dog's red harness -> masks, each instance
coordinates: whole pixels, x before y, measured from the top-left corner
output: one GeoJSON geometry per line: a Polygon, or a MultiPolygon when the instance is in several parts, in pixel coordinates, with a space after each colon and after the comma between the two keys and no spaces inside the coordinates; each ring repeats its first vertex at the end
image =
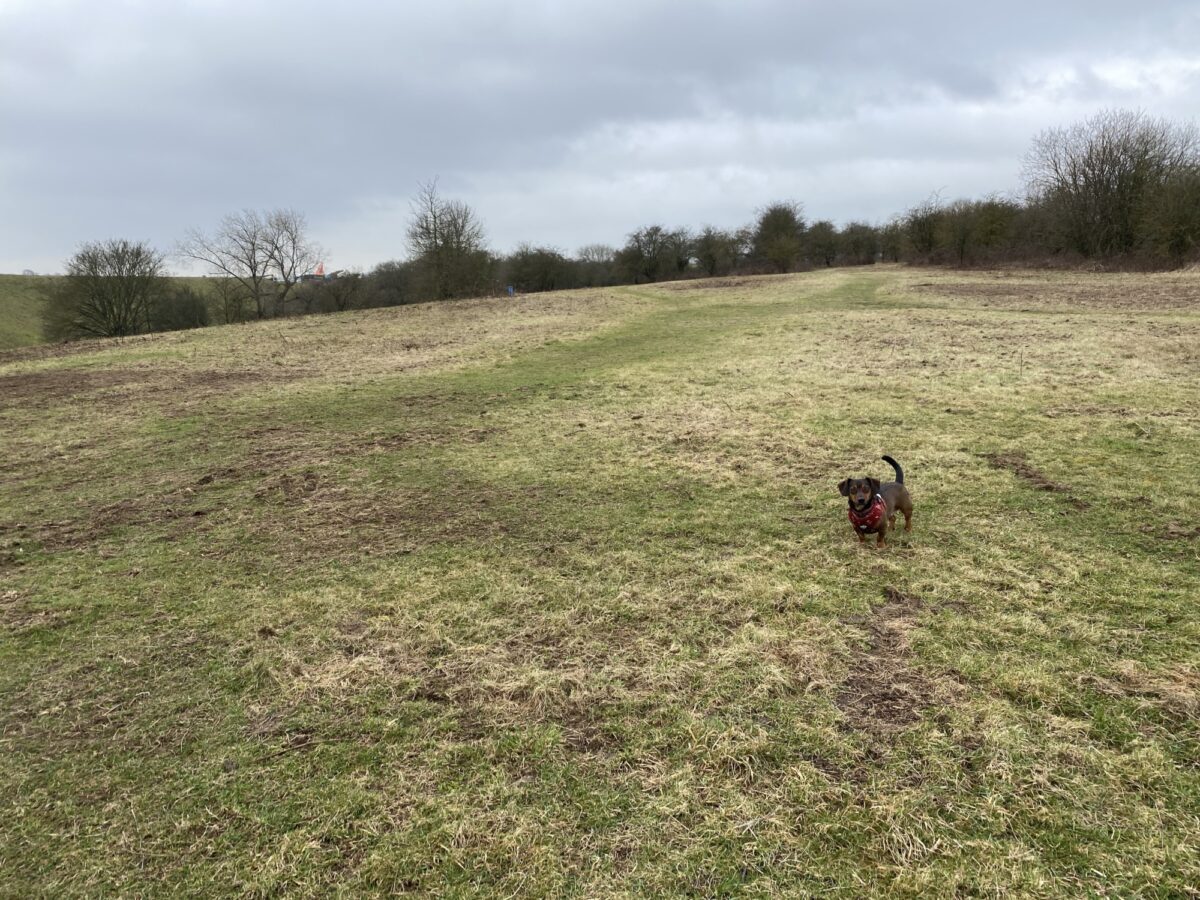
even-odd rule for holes
{"type": "Polygon", "coordinates": [[[866,532],[874,530],[883,519],[886,509],[885,502],[880,494],[876,494],[873,504],[861,513],[850,507],[848,512],[850,521],[856,530],[866,532]]]}

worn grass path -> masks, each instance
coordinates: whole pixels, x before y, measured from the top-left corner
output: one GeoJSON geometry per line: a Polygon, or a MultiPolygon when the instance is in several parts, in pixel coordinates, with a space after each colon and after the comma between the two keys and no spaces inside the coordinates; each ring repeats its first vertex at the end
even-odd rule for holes
{"type": "Polygon", "coordinates": [[[957,273],[881,268],[780,277],[693,282],[322,317],[0,354],[0,895],[473,895],[1188,896],[1200,882],[1200,487],[1200,277],[957,273]],[[916,504],[915,533],[882,552],[857,546],[834,485],[849,474],[887,474],[881,451],[904,463],[916,504]]]}

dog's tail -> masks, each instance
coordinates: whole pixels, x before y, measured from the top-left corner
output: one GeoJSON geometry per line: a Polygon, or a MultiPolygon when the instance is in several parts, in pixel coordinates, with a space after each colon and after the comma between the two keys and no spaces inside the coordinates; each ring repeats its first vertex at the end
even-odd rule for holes
{"type": "Polygon", "coordinates": [[[900,484],[904,484],[904,474],[900,464],[891,457],[887,455],[883,455],[881,459],[890,464],[896,473],[896,481],[900,484]]]}

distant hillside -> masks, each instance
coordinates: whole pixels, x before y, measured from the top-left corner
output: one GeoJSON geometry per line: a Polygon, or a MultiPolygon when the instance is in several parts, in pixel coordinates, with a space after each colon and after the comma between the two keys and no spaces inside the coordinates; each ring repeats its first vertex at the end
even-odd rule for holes
{"type": "MultiPolygon", "coordinates": [[[[0,274],[0,351],[42,343],[41,316],[42,299],[39,290],[52,276],[35,276],[0,274]]],[[[197,290],[204,291],[208,290],[208,280],[201,277],[178,277],[179,281],[185,282],[197,290]]]]}
{"type": "Polygon", "coordinates": [[[0,350],[16,348],[38,343],[42,341],[40,314],[42,303],[38,288],[49,278],[44,276],[0,275],[0,350]]]}

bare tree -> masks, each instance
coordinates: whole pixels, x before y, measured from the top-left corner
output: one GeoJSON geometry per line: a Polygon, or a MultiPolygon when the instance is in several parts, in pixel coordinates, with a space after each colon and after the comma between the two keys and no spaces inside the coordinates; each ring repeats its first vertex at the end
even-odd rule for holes
{"type": "Polygon", "coordinates": [[[607,244],[594,243],[580,247],[576,254],[576,259],[581,262],[608,265],[612,264],[615,258],[616,250],[607,244]]]}
{"type": "Polygon", "coordinates": [[[736,263],[738,255],[737,238],[729,232],[705,225],[693,241],[693,249],[701,270],[709,277],[724,274],[730,271],[736,263]]]}
{"type": "Polygon", "coordinates": [[[270,276],[270,242],[262,216],[254,211],[247,210],[237,214],[230,214],[223,219],[215,234],[211,236],[192,228],[176,250],[180,256],[207,264],[213,273],[233,280],[243,291],[252,304],[257,318],[265,318],[269,309],[269,301],[276,291],[270,276]]]}
{"type": "Polygon", "coordinates": [[[297,292],[302,301],[305,311],[342,312],[359,306],[366,293],[364,287],[366,282],[362,273],[358,269],[339,272],[325,279],[302,285],[297,292]]]}
{"type": "Polygon", "coordinates": [[[47,287],[44,310],[44,328],[47,338],[54,340],[94,336],[125,336],[148,331],[151,326],[150,318],[159,300],[167,290],[163,256],[146,244],[117,239],[84,244],[67,262],[65,276],[51,281],[47,287]]]}
{"type": "Polygon", "coordinates": [[[319,260],[321,250],[307,237],[305,216],[292,210],[280,209],[263,213],[249,209],[226,216],[214,234],[208,235],[196,229],[190,231],[177,249],[177,255],[206,264],[214,274],[232,279],[240,286],[253,306],[255,316],[260,319],[284,312],[291,293],[301,276],[310,271],[319,260]]]}
{"type": "Polygon", "coordinates": [[[664,276],[669,276],[676,268],[676,248],[678,233],[669,231],[661,225],[650,225],[634,231],[628,236],[626,244],[616,255],[617,263],[635,283],[642,279],[653,282],[664,276]]]}
{"type": "Polygon", "coordinates": [[[578,285],[584,287],[610,285],[617,282],[616,250],[608,245],[596,243],[583,246],[577,251],[574,262],[576,268],[578,285]]]}
{"type": "Polygon", "coordinates": [[[908,210],[903,217],[903,222],[905,234],[915,253],[922,257],[929,257],[936,249],[943,216],[943,204],[939,192],[934,192],[924,201],[908,210]]]}
{"type": "Polygon", "coordinates": [[[276,303],[280,312],[286,312],[286,305],[294,288],[303,275],[311,273],[319,264],[322,253],[321,248],[306,236],[306,219],[302,214],[290,209],[276,209],[265,214],[269,272],[275,276],[277,285],[276,303]]]}
{"type": "Polygon", "coordinates": [[[670,277],[677,278],[685,276],[691,265],[694,247],[694,239],[689,229],[685,228],[678,228],[667,233],[664,248],[664,266],[670,277]]]}
{"type": "Polygon", "coordinates": [[[1167,178],[1149,203],[1145,226],[1145,238],[1151,249],[1178,265],[1190,259],[1200,259],[1200,165],[1167,178]]]}
{"type": "Polygon", "coordinates": [[[244,286],[236,279],[226,276],[221,276],[206,280],[214,300],[214,304],[223,324],[230,324],[244,321],[246,317],[246,307],[250,298],[244,286]]]}
{"type": "Polygon", "coordinates": [[[1036,137],[1024,160],[1025,181],[1030,200],[1046,207],[1057,225],[1062,246],[1086,256],[1113,256],[1134,251],[1139,241],[1139,230],[1150,200],[1164,184],[1180,173],[1200,165],[1200,132],[1193,123],[1184,125],[1126,110],[1109,110],[1069,127],[1045,130],[1036,137]]]}
{"type": "Polygon", "coordinates": [[[466,296],[484,290],[491,258],[486,248],[483,225],[473,210],[461,201],[444,199],[438,194],[436,180],[421,185],[416,198],[412,202],[412,213],[407,234],[410,253],[425,277],[427,294],[438,300],[466,296]]]}

